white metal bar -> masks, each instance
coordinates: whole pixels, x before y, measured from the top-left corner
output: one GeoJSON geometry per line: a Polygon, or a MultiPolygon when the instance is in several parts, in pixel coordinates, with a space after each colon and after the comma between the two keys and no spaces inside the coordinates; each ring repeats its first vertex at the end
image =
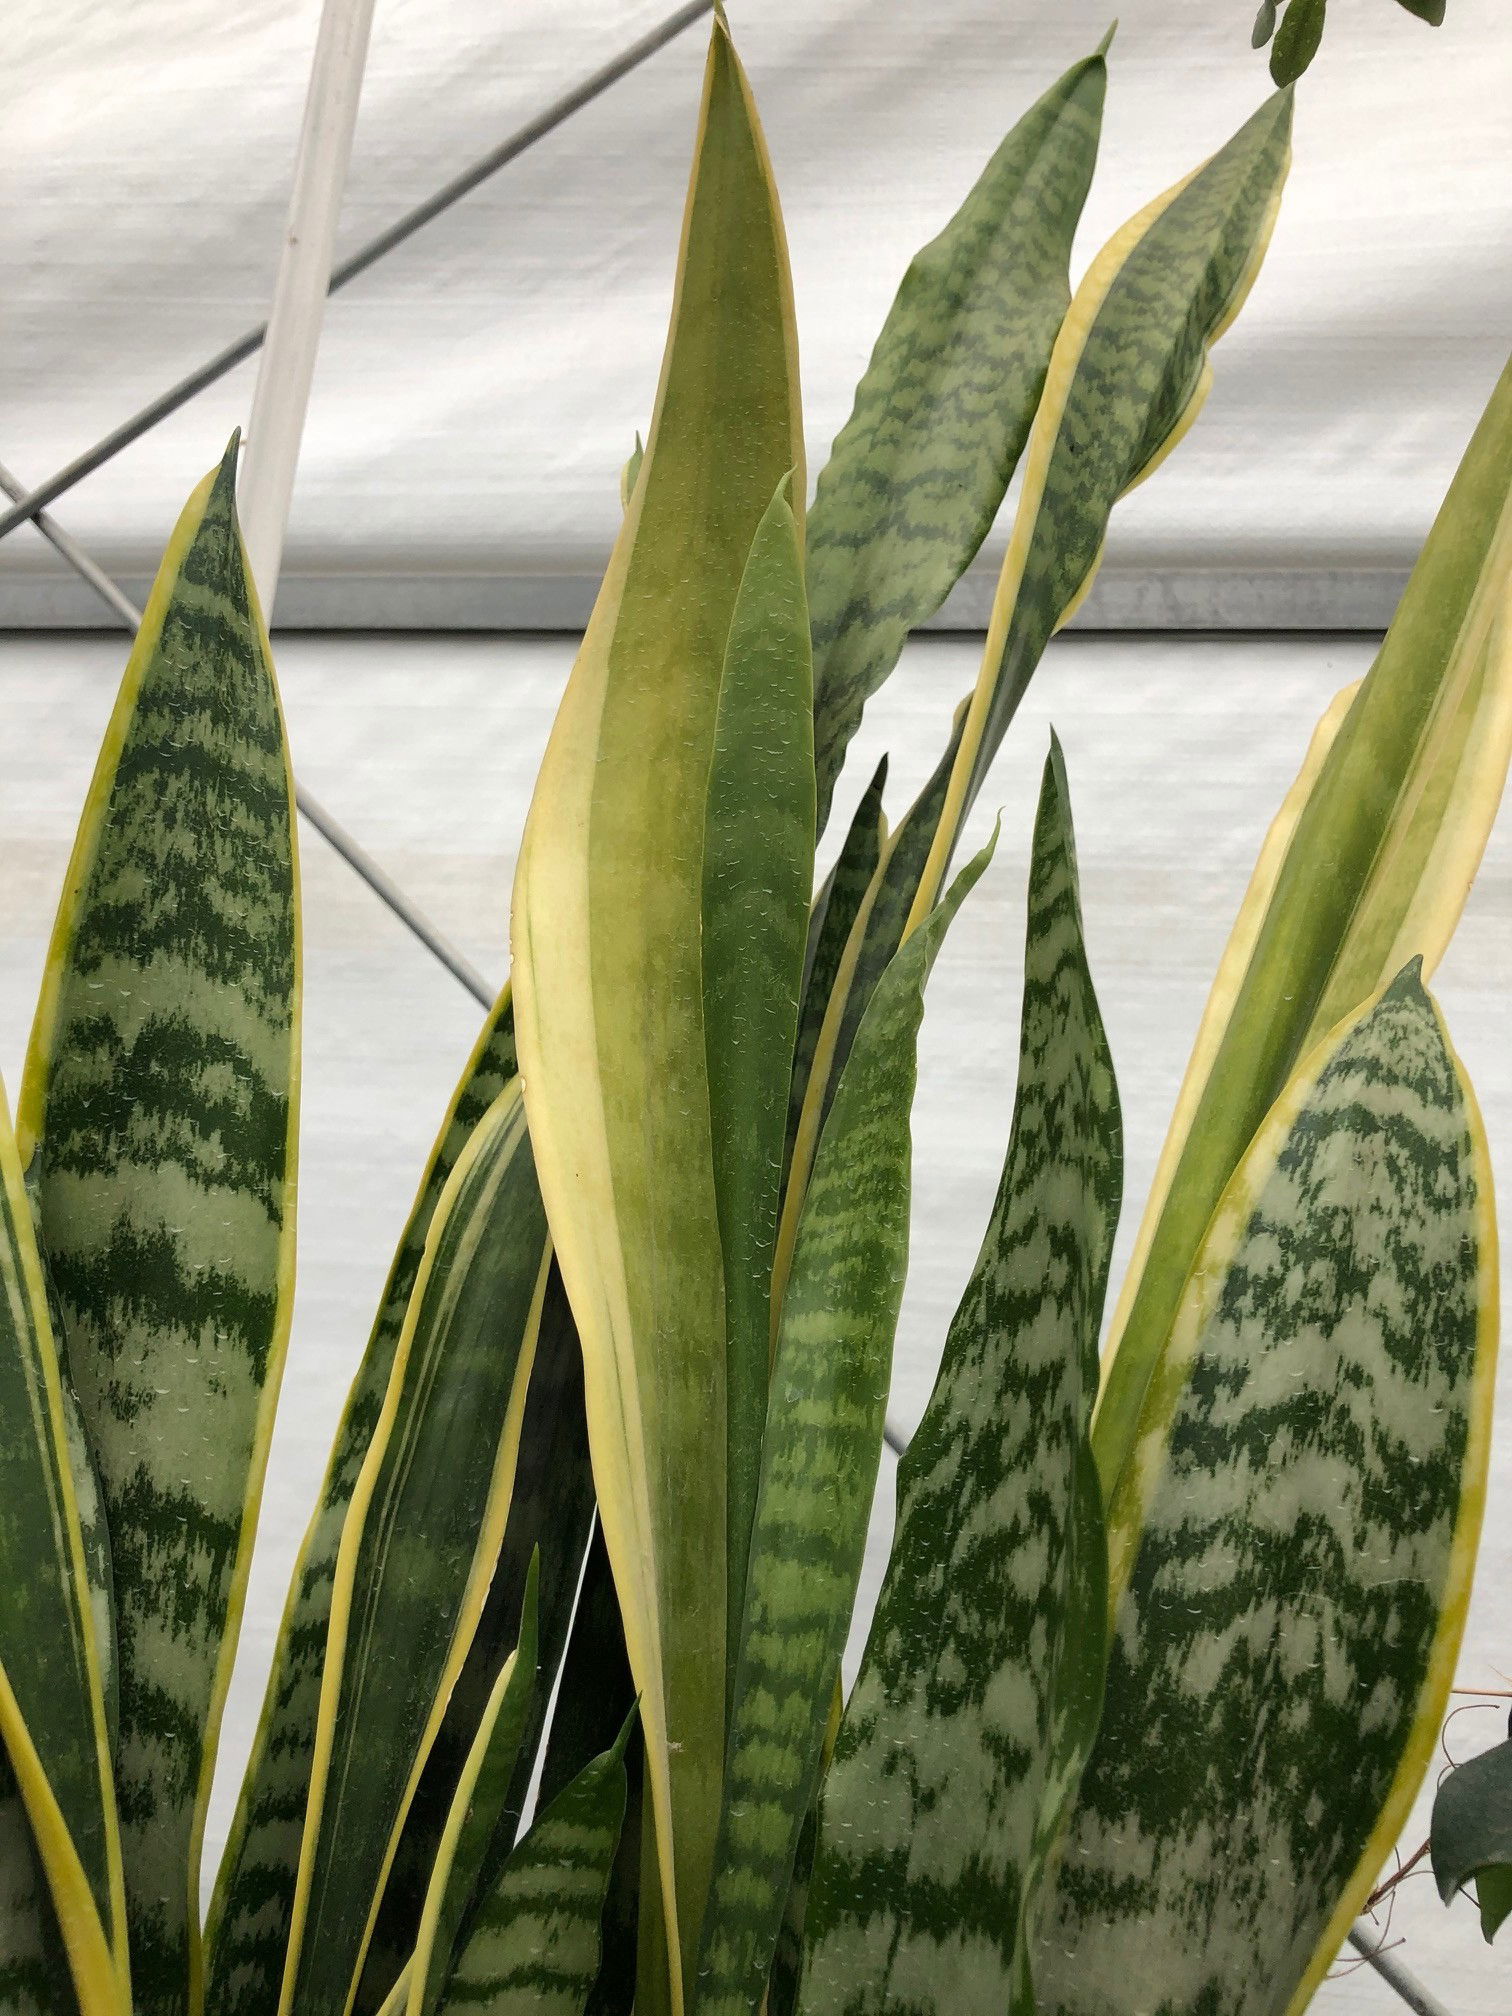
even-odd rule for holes
{"type": "Polygon", "coordinates": [[[371,28],[374,0],[324,0],[312,65],[271,312],[258,371],[239,482],[239,512],[252,575],[270,626],[295,477],[330,282],[336,233],[347,176],[371,28]]]}

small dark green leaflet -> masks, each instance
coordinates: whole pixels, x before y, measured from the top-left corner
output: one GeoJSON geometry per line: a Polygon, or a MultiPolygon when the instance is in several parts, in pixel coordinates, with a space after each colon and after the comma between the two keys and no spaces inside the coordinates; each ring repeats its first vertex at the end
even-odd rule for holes
{"type": "MultiPolygon", "coordinates": [[[[352,2016],[368,2016],[379,2010],[411,1952],[443,1828],[462,1772],[505,1658],[515,1648],[526,1584],[537,1559],[539,1684],[527,1697],[514,1775],[500,1826],[512,1844],[537,1760],[552,1686],[564,1649],[594,1512],[579,1342],[559,1273],[553,1264],[547,1281],[529,1384],[505,1537],[479,1622],[415,1792],[385,1890],[352,2016]]],[[[628,1696],[604,1738],[589,1755],[608,1745],[628,1706],[628,1696]]]]}
{"type": "Polygon", "coordinates": [[[814,902],[810,920],[784,1150],[784,1182],[791,1156],[821,1030],[854,922],[871,884],[888,834],[882,806],[889,759],[884,755],[859,803],[834,866],[814,902]]]}
{"type": "Polygon", "coordinates": [[[1457,1767],[1443,1779],[1436,1794],[1431,1827],[1432,1864],[1441,1898],[1447,1903],[1473,1878],[1484,1937],[1490,1943],[1512,1911],[1512,1741],[1507,1741],[1457,1767]]]}
{"type": "Polygon", "coordinates": [[[815,732],[819,825],[825,824],[836,778],[866,702],[893,670],[910,630],[935,612],[970,563],[997,514],[1030,430],[1055,338],[1069,301],[1069,252],[1096,161],[1106,83],[1105,48],[1068,71],[1012,129],[945,230],[919,252],[905,275],[816,492],[808,527],[807,572],[815,653],[815,732]]]}
{"type": "Polygon", "coordinates": [[[1044,770],[1031,869],[1018,1092],[1010,1145],[981,1253],[952,1323],[929,1409],[899,1466],[897,1531],[868,1646],[821,1792],[819,1853],[808,1903],[802,2016],[863,2016],[903,2008],[915,2016],[1034,2016],[1024,1972],[1031,1892],[1093,1739],[1101,1702],[1107,1596],[1101,1505],[1088,1434],[1098,1375],[1097,1337],[1121,1189],[1121,1132],[1114,1072],[1084,950],[1070,809],[1061,750],[1054,743],[1044,770]]]}
{"type": "Polygon", "coordinates": [[[599,1972],[601,1914],[626,1808],[625,1751],[633,1716],[610,1751],[593,1760],[543,1811],[507,1861],[455,1965],[443,2004],[444,2016],[477,2009],[489,2016],[583,2016],[599,1972]]]}
{"type": "Polygon", "coordinates": [[[1327,0],[1288,0],[1272,45],[1270,69],[1273,80],[1279,86],[1291,85],[1308,69],[1320,45],[1325,25],[1327,0]]]}
{"type": "Polygon", "coordinates": [[[227,1848],[219,1871],[206,1929],[207,2003],[220,2016],[265,2016],[282,1974],[306,1806],[330,1611],[332,1580],[347,1508],[382,1408],[398,1340],[437,1203],[471,1133],[517,1071],[512,1010],[507,987],[487,1019],[457,1085],[397,1247],[366,1351],[350,1392],[314,1515],[292,1580],[258,1729],[227,1848]]]}
{"type": "Polygon", "coordinates": [[[380,1420],[356,1487],[338,1557],[309,1807],[279,2006],[281,2016],[343,2016],[358,1979],[384,1882],[418,1777],[476,1624],[500,1548],[546,1275],[547,1231],[525,1124],[519,1081],[515,1079],[480,1122],[438,1202],[380,1420]]]}
{"type": "Polygon", "coordinates": [[[702,903],[703,1013],[716,1199],[725,1277],[727,1446],[728,1668],[733,1671],[755,1500],[771,1351],[772,1274],[814,862],[813,680],[801,537],[790,503],[791,475],[783,478],[755,533],[734,605],[723,663],[707,794],[702,903]]]}
{"type": "Polygon", "coordinates": [[[121,687],[70,867],[38,1012],[22,1104],[22,1133],[32,1139],[44,1244],[64,1323],[66,1359],[95,1455],[110,1528],[119,1624],[120,1729],[115,1758],[138,2016],[183,2016],[198,1992],[197,1855],[217,1724],[234,1642],[291,1305],[299,967],[293,795],[276,686],[235,519],[235,441],[217,473],[192,499],[171,542],[121,687]]]}
{"type": "Polygon", "coordinates": [[[907,1254],[911,1148],[909,1123],[924,986],[945,931],[992,854],[991,844],[964,869],[936,911],[900,950],[873,995],[824,1130],[805,1200],[779,1325],[712,1883],[700,1940],[698,2016],[740,2016],[761,2005],[799,1842],[815,1789],[824,1736],[854,1601],[880,1455],[893,1343],[907,1254]]]}
{"type": "Polygon", "coordinates": [[[1311,1059],[1262,1128],[1221,1201],[1184,1296],[1168,1354],[1146,1400],[1135,1455],[1109,1509],[1110,1560],[1116,1608],[1103,1721],[1070,1826],[1035,1965],[1043,2004],[1071,2016],[1125,2016],[1130,1981],[1155,1985],[1148,2016],[1278,2016],[1304,2008],[1389,1849],[1432,1752],[1462,1626],[1484,1491],[1494,1333],[1494,1229],[1486,1148],[1470,1094],[1415,963],[1311,1059]]]}

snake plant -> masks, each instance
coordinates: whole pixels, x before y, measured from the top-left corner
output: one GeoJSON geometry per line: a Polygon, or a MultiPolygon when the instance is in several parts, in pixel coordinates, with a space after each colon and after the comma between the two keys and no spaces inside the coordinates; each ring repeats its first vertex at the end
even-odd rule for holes
{"type": "Polygon", "coordinates": [[[1457,920],[1509,761],[1512,375],[1495,391],[1372,672],[1328,709],[1266,843],[1215,983],[1100,1371],[1098,1345],[1121,1187],[1119,1100],[1083,930],[1067,763],[1052,745],[1032,821],[1018,1099],[999,1188],[920,1429],[897,1471],[897,1535],[857,1679],[841,1677],[874,1489],[908,1240],[914,1048],[931,962],[993,849],[955,866],[965,820],[1046,646],[1087,592],[1115,503],[1180,444],[1264,253],[1289,159],[1287,91],[1112,237],[1072,293],[1068,257],[1098,148],[1106,47],[1048,88],[906,276],[809,507],[784,228],[749,86],[720,19],[708,55],[668,344],[649,434],[625,473],[623,524],[544,758],[514,885],[512,985],[487,1019],[422,1175],[298,1561],[234,1825],[201,1928],[201,1838],[292,1299],[300,968],[293,792],[272,664],[235,517],[235,444],[175,530],[116,704],[68,874],[3,1173],[0,1491],[0,2001],[19,2016],[736,2016],[1299,2011],[1337,1950],[1424,1773],[1461,1633],[1484,1490],[1497,1307],[1490,1171],[1474,1099],[1426,981],[1457,920]],[[889,826],[880,772],[814,868],[847,742],[905,642],[972,560],[1017,475],[1017,503],[981,669],[919,797],[889,826]]]}

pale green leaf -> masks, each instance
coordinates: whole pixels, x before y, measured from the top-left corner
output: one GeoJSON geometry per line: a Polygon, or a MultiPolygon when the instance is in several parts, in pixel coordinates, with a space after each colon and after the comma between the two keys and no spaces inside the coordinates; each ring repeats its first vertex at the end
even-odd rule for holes
{"type": "Polygon", "coordinates": [[[1042,2003],[1069,2016],[1127,2016],[1130,1983],[1146,1986],[1149,2016],[1298,2016],[1327,1970],[1399,1833],[1435,1745],[1462,1631],[1485,1492],[1497,1312],[1494,1214],[1484,1133],[1438,1015],[1413,966],[1300,1071],[1258,1134],[1220,1201],[1178,1311],[1171,1346],[1146,1394],[1138,1441],[1109,1510],[1110,1572],[1116,1604],[1103,1722],[1070,1828],[1036,1965],[1042,2003]]]}
{"type": "Polygon", "coordinates": [[[711,1556],[710,1534],[727,1534],[725,1292],[710,1124],[700,936],[706,796],[725,649],[739,585],[757,528],[786,472],[802,497],[802,449],[787,255],[763,138],[724,22],[715,21],[668,347],[644,461],[541,767],[516,874],[512,942],[520,1051],[531,1131],[556,1249],[583,1343],[593,1470],[642,1713],[656,1823],[670,1970],[658,1977],[654,1942],[642,1941],[641,2016],[680,2008],[710,1869],[724,1750],[727,1589],[722,1547],[711,1556]]]}

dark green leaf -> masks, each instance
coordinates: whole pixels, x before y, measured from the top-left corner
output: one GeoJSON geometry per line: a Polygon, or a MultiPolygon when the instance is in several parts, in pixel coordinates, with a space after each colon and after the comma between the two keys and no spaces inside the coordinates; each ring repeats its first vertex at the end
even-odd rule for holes
{"type": "Polygon", "coordinates": [[[1471,1877],[1475,1879],[1484,1935],[1489,1943],[1512,1910],[1512,1742],[1505,1742],[1453,1770],[1439,1785],[1433,1809],[1431,1836],[1432,1863],[1440,1894],[1446,1904],[1471,1877]]]}

